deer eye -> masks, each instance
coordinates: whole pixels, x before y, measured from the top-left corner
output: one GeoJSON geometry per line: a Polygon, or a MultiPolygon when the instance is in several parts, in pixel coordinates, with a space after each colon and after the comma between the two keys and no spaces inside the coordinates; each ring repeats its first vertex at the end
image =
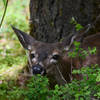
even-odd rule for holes
{"type": "Polygon", "coordinates": [[[31,58],[34,58],[35,56],[35,54],[31,54],[31,58]]]}
{"type": "Polygon", "coordinates": [[[60,55],[56,54],[57,55],[53,55],[52,59],[57,60],[59,59],[60,55]]]}

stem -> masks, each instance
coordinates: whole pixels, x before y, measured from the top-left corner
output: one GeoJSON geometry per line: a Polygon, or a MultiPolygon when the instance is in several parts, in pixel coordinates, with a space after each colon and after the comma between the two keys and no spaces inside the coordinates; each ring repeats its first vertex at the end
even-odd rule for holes
{"type": "Polygon", "coordinates": [[[8,4],[8,0],[6,2],[6,3],[4,12],[1,20],[0,27],[1,28],[3,22],[6,12],[8,4]]]}

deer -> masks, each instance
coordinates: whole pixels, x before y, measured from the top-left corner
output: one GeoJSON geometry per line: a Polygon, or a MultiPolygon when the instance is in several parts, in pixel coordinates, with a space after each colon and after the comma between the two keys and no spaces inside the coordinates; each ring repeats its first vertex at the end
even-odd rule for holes
{"type": "MultiPolygon", "coordinates": [[[[32,75],[40,74],[41,75],[45,75],[53,77],[56,82],[60,85],[63,85],[69,82],[71,82],[72,78],[72,70],[74,69],[78,69],[82,67],[83,66],[90,66],[92,64],[99,64],[100,66],[100,33],[98,33],[85,37],[83,33],[81,34],[76,35],[76,34],[71,37],[70,41],[66,40],[63,42],[49,43],[41,42],[37,40],[31,36],[24,32],[12,26],[12,28],[17,36],[20,42],[24,49],[28,50],[27,51],[29,66],[28,65],[29,73],[32,75]],[[80,59],[79,57],[73,58],[72,58],[68,56],[68,52],[72,51],[74,47],[73,44],[74,41],[81,41],[81,47],[86,50],[89,48],[87,47],[91,47],[91,48],[95,46],[96,48],[96,54],[94,55],[89,54],[84,60],[80,59]],[[68,43],[65,43],[66,42],[68,43]]],[[[80,75],[79,77],[81,77],[80,75]]]]}

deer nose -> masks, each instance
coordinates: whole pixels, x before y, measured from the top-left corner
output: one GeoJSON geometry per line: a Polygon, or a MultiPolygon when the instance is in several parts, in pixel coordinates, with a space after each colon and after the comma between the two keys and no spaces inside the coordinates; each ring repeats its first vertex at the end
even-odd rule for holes
{"type": "Polygon", "coordinates": [[[45,75],[46,74],[46,70],[40,65],[34,65],[36,66],[32,66],[33,73],[34,75],[38,74],[45,75]]]}

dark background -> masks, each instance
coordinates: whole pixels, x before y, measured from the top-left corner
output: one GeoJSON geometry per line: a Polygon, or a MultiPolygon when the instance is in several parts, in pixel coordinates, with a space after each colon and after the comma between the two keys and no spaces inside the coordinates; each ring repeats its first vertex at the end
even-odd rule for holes
{"type": "MultiPolygon", "coordinates": [[[[96,18],[100,13],[100,0],[30,0],[30,34],[36,38],[37,39],[41,41],[53,43],[52,42],[60,41],[63,37],[69,37],[67,36],[73,32],[75,28],[73,24],[70,23],[70,22],[73,16],[77,22],[78,23],[82,25],[83,26],[87,26],[85,25],[93,23],[96,19],[96,18]]],[[[97,25],[93,32],[98,32],[100,29],[95,29],[98,28],[97,25]]]]}

